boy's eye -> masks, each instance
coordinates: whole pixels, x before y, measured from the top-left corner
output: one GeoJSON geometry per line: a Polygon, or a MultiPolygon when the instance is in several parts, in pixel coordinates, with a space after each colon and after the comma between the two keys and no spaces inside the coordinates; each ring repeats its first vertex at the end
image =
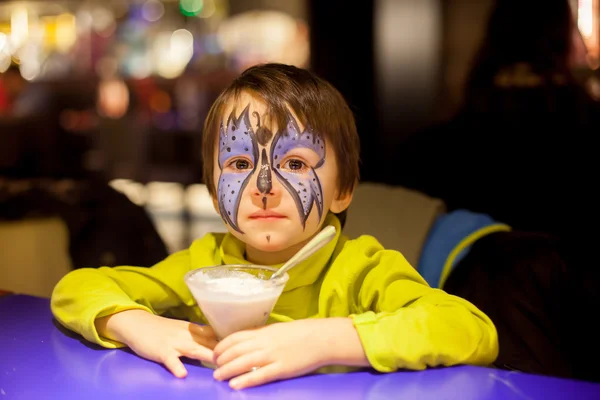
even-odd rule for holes
{"type": "Polygon", "coordinates": [[[240,169],[241,170],[250,168],[250,163],[246,160],[236,160],[235,165],[236,169],[240,169]]]}
{"type": "Polygon", "coordinates": [[[238,160],[234,160],[229,163],[229,167],[234,169],[237,170],[245,170],[250,169],[252,168],[251,164],[248,160],[242,159],[236,159],[238,160]]]}
{"type": "Polygon", "coordinates": [[[307,166],[304,162],[297,159],[290,159],[284,164],[284,168],[285,168],[292,171],[300,172],[304,170],[307,166]]]}

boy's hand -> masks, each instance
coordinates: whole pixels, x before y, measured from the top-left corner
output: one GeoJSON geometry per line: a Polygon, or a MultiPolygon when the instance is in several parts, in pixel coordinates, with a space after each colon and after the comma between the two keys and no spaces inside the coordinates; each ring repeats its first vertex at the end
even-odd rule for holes
{"type": "Polygon", "coordinates": [[[230,381],[230,386],[235,389],[241,389],[283,379],[304,375],[326,365],[370,366],[360,340],[350,318],[328,318],[326,319],[308,319],[270,325],[256,329],[234,333],[222,340],[214,349],[214,361],[219,368],[213,373],[216,380],[235,378],[230,381]]]}
{"type": "Polygon", "coordinates": [[[202,326],[188,322],[161,317],[142,310],[129,310],[96,320],[95,325],[100,335],[120,342],[128,346],[138,355],[145,358],[165,365],[167,369],[177,377],[182,378],[188,374],[179,357],[184,356],[202,361],[213,362],[213,349],[217,343],[214,331],[208,326],[202,326]]]}

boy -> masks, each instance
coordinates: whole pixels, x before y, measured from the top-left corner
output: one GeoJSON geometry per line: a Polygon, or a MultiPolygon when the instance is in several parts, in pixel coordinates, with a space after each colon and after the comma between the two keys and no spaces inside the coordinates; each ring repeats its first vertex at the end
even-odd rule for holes
{"type": "Polygon", "coordinates": [[[193,243],[189,249],[175,254],[151,268],[124,267],[75,270],[61,280],[52,295],[52,309],[59,322],[91,341],[109,348],[128,346],[142,357],[164,364],[177,378],[187,375],[179,356],[185,356],[216,364],[215,380],[229,380],[230,387],[238,389],[305,374],[325,366],[372,367],[381,372],[465,363],[483,365],[492,364],[498,353],[497,331],[489,318],[467,301],[430,287],[398,251],[384,250],[374,238],[366,235],[352,241],[342,235],[338,216],[349,206],[358,177],[359,142],[352,113],[340,94],[332,86],[307,71],[278,63],[250,67],[217,98],[206,119],[203,142],[204,177],[216,206],[228,228],[228,234],[209,234],[193,243]],[[205,322],[182,277],[192,269],[214,265],[245,263],[280,266],[325,225],[333,225],[339,232],[333,241],[289,272],[290,278],[265,327],[233,334],[218,342],[211,328],[182,321],[205,322]]]}

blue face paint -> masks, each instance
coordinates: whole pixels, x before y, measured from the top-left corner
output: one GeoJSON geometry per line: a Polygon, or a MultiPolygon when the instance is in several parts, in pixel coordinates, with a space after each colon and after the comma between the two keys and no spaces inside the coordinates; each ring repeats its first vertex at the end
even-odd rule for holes
{"type": "Polygon", "coordinates": [[[219,211],[225,222],[238,232],[243,233],[238,226],[237,215],[242,192],[243,192],[256,168],[258,158],[258,147],[255,135],[250,124],[248,105],[236,119],[232,110],[225,128],[221,123],[219,142],[219,154],[218,165],[221,170],[217,191],[219,211]],[[244,162],[248,163],[253,168],[236,168],[236,172],[222,172],[230,159],[244,167],[244,162]]]}
{"type": "Polygon", "coordinates": [[[233,110],[224,128],[222,123],[220,128],[218,165],[221,170],[217,191],[219,211],[224,221],[239,233],[245,233],[239,228],[237,219],[241,196],[257,167],[259,168],[256,185],[258,190],[263,196],[262,200],[263,208],[267,209],[267,196],[272,192],[272,175],[276,176],[278,180],[292,196],[304,228],[314,204],[316,205],[319,221],[323,216],[323,191],[315,170],[321,167],[325,161],[325,141],[308,127],[301,131],[295,118],[288,112],[287,125],[275,135],[271,145],[270,159],[264,147],[273,136],[271,132],[260,124],[260,118],[256,112],[252,113],[258,120],[257,135],[253,130],[250,122],[248,105],[236,119],[233,110]],[[309,171],[301,173],[295,172],[281,164],[289,152],[298,148],[306,148],[317,154],[318,160],[315,166],[307,166],[309,171]],[[263,147],[259,157],[259,144],[263,147]]]}
{"type": "Polygon", "coordinates": [[[271,162],[274,174],[291,195],[294,200],[300,216],[301,222],[304,227],[314,204],[316,204],[319,220],[321,220],[323,212],[323,193],[321,185],[315,170],[321,167],[325,161],[325,142],[308,127],[301,132],[297,123],[293,116],[288,113],[288,121],[285,127],[278,132],[273,140],[271,147],[271,162]],[[315,152],[320,159],[314,167],[309,166],[309,171],[303,174],[287,171],[281,163],[285,158],[287,153],[296,148],[306,148],[315,152]]]}

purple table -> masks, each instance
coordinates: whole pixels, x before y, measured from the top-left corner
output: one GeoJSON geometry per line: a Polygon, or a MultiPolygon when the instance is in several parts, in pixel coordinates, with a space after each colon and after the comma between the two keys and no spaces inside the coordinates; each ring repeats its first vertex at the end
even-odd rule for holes
{"type": "Polygon", "coordinates": [[[238,392],[230,390],[226,383],[213,381],[212,371],[195,364],[188,364],[188,377],[183,380],[175,378],[158,364],[139,358],[127,350],[106,350],[82,341],[79,337],[60,328],[52,318],[48,300],[22,295],[7,295],[0,297],[0,400],[17,399],[97,399],[110,400],[127,398],[144,399],[273,399],[284,400],[323,398],[328,400],[383,399],[462,399],[600,399],[600,384],[558,379],[519,373],[464,366],[436,369],[420,372],[400,372],[392,374],[378,374],[371,371],[329,375],[315,375],[271,384],[238,392]]]}

